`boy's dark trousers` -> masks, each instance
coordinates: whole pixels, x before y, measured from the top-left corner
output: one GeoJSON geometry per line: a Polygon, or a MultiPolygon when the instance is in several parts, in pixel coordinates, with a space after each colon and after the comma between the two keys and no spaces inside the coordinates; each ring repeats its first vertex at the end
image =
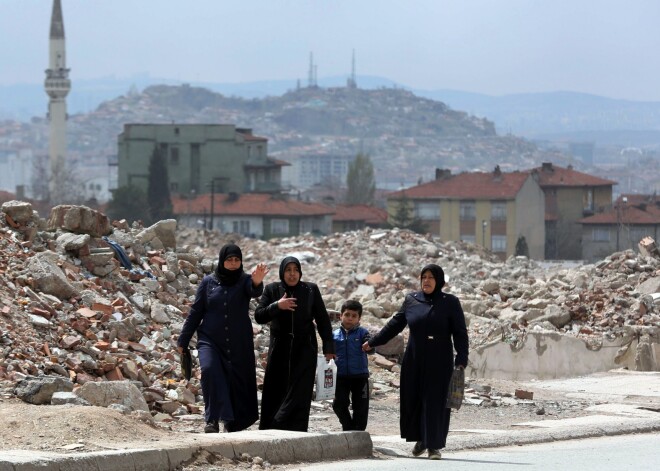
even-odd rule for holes
{"type": "Polygon", "coordinates": [[[338,377],[333,404],[333,409],[339,419],[344,431],[357,430],[364,431],[367,425],[369,405],[369,389],[367,377],[338,377]],[[351,417],[349,408],[352,401],[353,416],[351,417]]]}

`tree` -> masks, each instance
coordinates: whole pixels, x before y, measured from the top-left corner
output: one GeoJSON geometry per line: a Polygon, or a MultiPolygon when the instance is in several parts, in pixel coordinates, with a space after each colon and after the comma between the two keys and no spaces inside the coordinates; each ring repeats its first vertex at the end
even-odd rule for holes
{"type": "Polygon", "coordinates": [[[353,204],[362,204],[371,205],[374,201],[375,187],[374,168],[370,158],[367,154],[359,153],[349,165],[347,176],[347,188],[346,203],[350,205],[353,204]]]}
{"type": "Polygon", "coordinates": [[[421,219],[414,215],[412,208],[412,203],[405,193],[404,191],[401,198],[398,202],[395,213],[390,219],[390,226],[413,231],[421,234],[426,233],[428,229],[425,223],[421,219]]]}
{"type": "Polygon", "coordinates": [[[522,256],[529,257],[529,251],[527,243],[525,237],[521,235],[518,239],[516,244],[515,251],[515,255],[518,256],[522,256]]]}
{"type": "Polygon", "coordinates": [[[149,167],[149,174],[147,195],[148,215],[148,225],[164,219],[169,219],[173,217],[173,210],[170,196],[168,172],[165,159],[158,147],[155,147],[150,160],[149,167]]]}
{"type": "Polygon", "coordinates": [[[113,196],[107,207],[107,214],[109,218],[115,220],[126,219],[130,222],[139,220],[144,221],[149,218],[146,193],[140,188],[133,186],[125,186],[116,189],[113,193],[113,196]]]}

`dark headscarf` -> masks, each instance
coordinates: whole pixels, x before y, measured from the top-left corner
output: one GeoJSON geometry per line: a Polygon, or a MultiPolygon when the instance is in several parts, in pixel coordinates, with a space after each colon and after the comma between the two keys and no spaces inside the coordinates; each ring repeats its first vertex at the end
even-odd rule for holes
{"type": "Polygon", "coordinates": [[[237,283],[243,273],[242,254],[241,250],[236,244],[226,244],[220,249],[218,264],[216,268],[215,273],[218,279],[223,285],[232,286],[237,283]],[[236,256],[241,260],[241,264],[239,268],[235,270],[229,270],[224,267],[224,261],[231,256],[236,256]]]}
{"type": "Polygon", "coordinates": [[[287,285],[284,279],[284,274],[286,266],[291,263],[295,264],[300,274],[300,280],[302,277],[302,271],[300,261],[296,257],[290,256],[286,256],[282,261],[280,265],[279,272],[279,276],[283,286],[288,295],[290,295],[290,291],[296,288],[287,285]]]}
{"type": "Polygon", "coordinates": [[[443,269],[439,266],[435,264],[428,264],[421,270],[420,277],[420,282],[422,276],[426,271],[430,271],[432,273],[436,283],[435,289],[429,296],[434,298],[441,293],[441,290],[445,283],[444,273],[443,269]]]}

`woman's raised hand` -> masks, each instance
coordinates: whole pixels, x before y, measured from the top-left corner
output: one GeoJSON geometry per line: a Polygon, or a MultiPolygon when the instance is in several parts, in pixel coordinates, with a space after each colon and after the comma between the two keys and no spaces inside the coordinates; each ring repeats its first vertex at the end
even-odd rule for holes
{"type": "Polygon", "coordinates": [[[263,263],[259,263],[255,268],[251,274],[254,286],[257,286],[262,283],[263,280],[269,271],[270,270],[267,265],[263,263]]]}
{"type": "Polygon", "coordinates": [[[289,310],[294,311],[297,306],[296,302],[296,298],[291,297],[287,297],[286,293],[278,300],[277,304],[279,309],[284,310],[289,310]]]}

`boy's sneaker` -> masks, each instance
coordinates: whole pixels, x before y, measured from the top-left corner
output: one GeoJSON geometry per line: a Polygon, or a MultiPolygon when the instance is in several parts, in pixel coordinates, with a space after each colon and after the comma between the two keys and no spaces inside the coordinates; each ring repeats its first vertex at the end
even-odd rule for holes
{"type": "Polygon", "coordinates": [[[205,433],[219,433],[219,425],[218,421],[211,421],[207,422],[205,427],[204,430],[205,433]]]}
{"type": "Polygon", "coordinates": [[[425,450],[427,449],[423,447],[422,441],[418,441],[414,446],[412,452],[413,456],[417,457],[424,453],[425,450]]]}
{"type": "Polygon", "coordinates": [[[439,450],[435,449],[429,449],[428,452],[428,458],[432,460],[440,460],[441,458],[441,454],[439,450]]]}

